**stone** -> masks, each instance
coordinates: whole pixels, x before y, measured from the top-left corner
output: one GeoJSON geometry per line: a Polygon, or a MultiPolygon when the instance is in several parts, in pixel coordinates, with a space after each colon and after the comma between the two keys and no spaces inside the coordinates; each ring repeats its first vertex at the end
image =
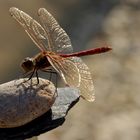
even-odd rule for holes
{"type": "MultiPolygon", "coordinates": [[[[0,128],[0,139],[6,139],[10,140],[17,139],[23,139],[28,138],[39,135],[42,133],[44,133],[53,129],[61,125],[65,122],[65,118],[68,112],[79,100],[79,93],[77,89],[75,88],[65,87],[67,88],[58,88],[57,91],[57,96],[54,94],[55,97],[53,98],[55,101],[51,108],[43,114],[39,116],[31,121],[23,125],[17,127],[9,128],[0,128]],[[56,101],[55,99],[56,97],[56,101]]],[[[17,91],[20,91],[20,93],[25,94],[29,94],[28,87],[28,86],[23,88],[28,89],[28,90],[24,90],[24,92],[21,92],[22,86],[16,87],[16,88],[13,86],[14,87],[16,92],[15,94],[19,94],[17,91]]],[[[56,93],[53,86],[50,86],[52,93],[56,93]]],[[[35,85],[37,86],[36,88],[34,84],[34,87],[35,89],[41,86],[39,82],[39,85],[35,85]]],[[[34,91],[32,91],[35,95],[38,90],[33,90],[34,91]]],[[[1,87],[3,87],[3,85],[1,86],[0,84],[0,95],[2,90],[1,87]]],[[[10,85],[13,85],[15,81],[11,81],[10,85]]],[[[9,82],[5,84],[8,86],[9,84],[9,82]]],[[[7,87],[7,89],[11,87],[11,90],[12,88],[11,86],[9,87],[7,87]]],[[[10,96],[8,100],[10,101],[10,96]]],[[[14,122],[9,122],[10,124],[14,122]]],[[[28,110],[28,106],[26,106],[27,108],[28,110]]],[[[40,104],[42,103],[37,102],[40,104]]],[[[48,108],[47,104],[46,107],[48,108]]],[[[12,91],[13,95],[14,93],[12,91]]],[[[28,98],[25,99],[28,100],[28,98]]],[[[27,109],[25,108],[24,108],[25,110],[27,109]]],[[[23,111],[22,109],[21,113],[23,111]]],[[[25,117],[24,115],[23,119],[25,117]]],[[[40,79],[43,80],[45,79],[40,79]]],[[[24,101],[19,101],[22,102],[24,101]]],[[[45,104],[43,107],[44,108],[45,104]]],[[[18,82],[17,80],[16,82],[18,82]]],[[[16,84],[17,86],[17,83],[16,84]]],[[[10,119],[10,116],[9,117],[10,119]]]]}

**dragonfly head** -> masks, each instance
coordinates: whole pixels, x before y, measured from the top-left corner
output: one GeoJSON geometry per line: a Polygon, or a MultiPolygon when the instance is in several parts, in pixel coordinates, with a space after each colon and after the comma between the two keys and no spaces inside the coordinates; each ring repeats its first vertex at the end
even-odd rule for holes
{"type": "Polygon", "coordinates": [[[22,68],[25,72],[29,72],[33,70],[35,66],[33,58],[30,58],[28,57],[22,60],[24,61],[21,62],[21,66],[22,68]]]}

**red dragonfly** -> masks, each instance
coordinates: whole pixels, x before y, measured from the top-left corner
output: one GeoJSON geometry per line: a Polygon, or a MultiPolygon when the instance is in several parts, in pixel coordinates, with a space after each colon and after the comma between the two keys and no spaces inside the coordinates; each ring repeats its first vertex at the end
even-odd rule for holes
{"type": "Polygon", "coordinates": [[[40,24],[26,13],[18,9],[18,8],[13,7],[9,9],[11,16],[23,27],[25,31],[40,50],[41,52],[31,58],[25,58],[21,65],[25,72],[31,74],[31,79],[34,73],[36,73],[36,76],[38,70],[46,71],[47,72],[50,68],[51,67],[55,69],[55,71],[59,73],[63,80],[65,84],[73,87],[77,87],[79,90],[81,95],[85,100],[90,101],[94,101],[95,98],[94,93],[94,87],[90,71],[86,64],[79,58],[81,56],[97,54],[109,51],[112,48],[107,47],[97,48],[83,51],[74,53],[72,53],[73,50],[71,42],[69,37],[66,32],[62,29],[55,19],[46,9],[42,8],[38,9],[38,14],[41,24],[40,24]]]}

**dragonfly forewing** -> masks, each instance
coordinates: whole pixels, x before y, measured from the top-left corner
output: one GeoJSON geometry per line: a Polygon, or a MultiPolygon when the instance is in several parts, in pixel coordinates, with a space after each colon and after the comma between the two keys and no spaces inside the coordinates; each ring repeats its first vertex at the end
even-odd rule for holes
{"type": "Polygon", "coordinates": [[[11,9],[9,10],[12,17],[23,27],[25,31],[33,41],[38,47],[41,51],[51,50],[51,49],[47,47],[47,36],[45,31],[41,25],[35,20],[27,14],[24,12],[18,9],[19,8],[11,7],[13,8],[9,8],[11,9]]]}
{"type": "Polygon", "coordinates": [[[70,39],[66,32],[63,30],[55,19],[46,9],[42,8],[41,7],[38,11],[38,16],[39,14],[40,21],[47,34],[48,38],[48,44],[52,49],[53,52],[62,53],[71,53],[73,50],[70,39]]]}

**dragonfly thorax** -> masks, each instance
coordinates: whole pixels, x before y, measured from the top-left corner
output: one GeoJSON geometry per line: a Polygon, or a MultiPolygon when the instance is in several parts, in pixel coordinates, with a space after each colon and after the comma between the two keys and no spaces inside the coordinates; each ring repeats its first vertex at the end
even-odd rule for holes
{"type": "Polygon", "coordinates": [[[45,67],[45,69],[51,66],[49,61],[48,60],[47,55],[44,53],[41,53],[37,54],[34,58],[35,63],[34,61],[35,64],[35,67],[38,69],[44,69],[45,67]]]}

